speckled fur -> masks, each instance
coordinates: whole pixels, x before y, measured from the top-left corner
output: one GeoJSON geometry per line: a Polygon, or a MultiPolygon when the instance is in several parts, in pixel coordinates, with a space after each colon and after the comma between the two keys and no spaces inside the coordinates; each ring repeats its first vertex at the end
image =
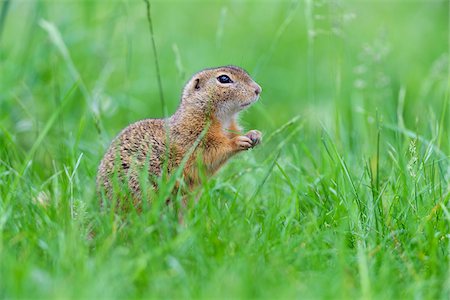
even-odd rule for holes
{"type": "Polygon", "coordinates": [[[192,188],[200,183],[197,157],[202,159],[207,175],[212,175],[233,155],[253,147],[261,142],[261,132],[254,130],[250,131],[245,135],[240,135],[241,129],[237,122],[236,117],[239,112],[249,106],[258,99],[261,89],[242,68],[231,66],[226,66],[202,70],[195,74],[186,85],[183,91],[180,105],[174,115],[166,119],[148,119],[137,122],[128,126],[114,139],[101,162],[97,173],[97,187],[100,193],[104,193],[109,200],[113,199],[113,178],[116,174],[119,181],[127,184],[133,195],[135,204],[140,203],[142,196],[139,181],[139,176],[144,167],[148,165],[149,180],[162,173],[165,157],[169,157],[167,167],[169,173],[175,169],[203,131],[205,127],[209,125],[208,129],[202,140],[189,158],[183,170],[184,180],[192,188]],[[228,75],[234,83],[228,84],[222,84],[216,78],[221,75],[228,75]],[[167,141],[169,141],[169,151],[165,152],[167,141]]]}

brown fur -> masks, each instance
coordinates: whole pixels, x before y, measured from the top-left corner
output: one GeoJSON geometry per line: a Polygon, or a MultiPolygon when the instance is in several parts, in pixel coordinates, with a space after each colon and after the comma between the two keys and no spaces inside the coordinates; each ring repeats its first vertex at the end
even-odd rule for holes
{"type": "Polygon", "coordinates": [[[261,89],[242,68],[231,66],[216,68],[206,69],[195,74],[184,88],[180,105],[175,114],[166,119],[149,119],[140,121],[126,127],[115,139],[111,144],[100,164],[97,176],[97,187],[100,193],[104,193],[109,200],[113,200],[113,179],[115,175],[121,184],[127,184],[133,196],[135,206],[141,201],[142,195],[139,180],[143,168],[148,165],[149,180],[162,174],[162,168],[166,157],[168,158],[167,167],[169,173],[179,166],[183,158],[194,144],[205,128],[209,126],[202,140],[189,158],[183,170],[184,179],[192,189],[200,183],[197,159],[201,158],[207,175],[213,175],[229,158],[238,153],[253,147],[261,142],[261,132],[253,130],[244,135],[240,135],[241,129],[237,122],[236,117],[239,112],[249,106],[258,99],[261,89]],[[220,83],[217,78],[222,75],[227,75],[234,83],[220,83]]]}

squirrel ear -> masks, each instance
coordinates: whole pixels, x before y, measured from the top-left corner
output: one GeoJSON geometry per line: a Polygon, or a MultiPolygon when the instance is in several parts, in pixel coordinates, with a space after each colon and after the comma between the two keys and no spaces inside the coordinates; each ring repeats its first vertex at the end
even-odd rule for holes
{"type": "Polygon", "coordinates": [[[197,77],[194,81],[194,86],[195,90],[199,90],[200,88],[200,79],[198,78],[197,77]]]}

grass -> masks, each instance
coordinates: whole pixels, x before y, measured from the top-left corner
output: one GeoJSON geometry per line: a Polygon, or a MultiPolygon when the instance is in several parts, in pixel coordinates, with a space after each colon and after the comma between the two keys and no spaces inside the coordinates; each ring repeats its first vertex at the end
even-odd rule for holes
{"type": "Polygon", "coordinates": [[[234,1],[152,2],[153,27],[159,58],[164,96],[169,114],[175,111],[183,84],[198,69],[232,63],[246,68],[263,88],[261,101],[241,115],[246,129],[259,129],[265,134],[262,146],[232,159],[216,176],[204,182],[197,203],[193,194],[183,227],[178,224],[176,210],[157,200],[140,214],[132,211],[122,218],[109,211],[101,211],[95,192],[96,168],[110,140],[129,123],[146,117],[161,117],[161,107],[144,1],[12,1],[0,7],[8,7],[7,13],[0,13],[3,28],[0,37],[0,298],[364,298],[445,298],[450,297],[450,204],[450,176],[449,55],[449,7],[447,1],[299,1],[234,1]]]}

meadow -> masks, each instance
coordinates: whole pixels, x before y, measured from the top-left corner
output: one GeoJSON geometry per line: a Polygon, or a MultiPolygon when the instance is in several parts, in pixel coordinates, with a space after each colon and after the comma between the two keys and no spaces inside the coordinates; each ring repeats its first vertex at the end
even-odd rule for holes
{"type": "Polygon", "coordinates": [[[262,145],[231,160],[217,175],[203,183],[189,205],[181,225],[173,208],[156,201],[141,213],[133,211],[121,217],[100,208],[94,185],[98,164],[112,138],[125,126],[140,119],[163,117],[145,1],[139,0],[0,0],[0,299],[93,299],[154,298],[233,299],[265,298],[272,299],[448,299],[450,295],[450,208],[449,1],[304,0],[300,1],[151,1],[151,13],[163,92],[169,115],[176,110],[182,88],[192,74],[204,68],[232,64],[244,67],[263,88],[260,101],[240,115],[245,129],[259,129],[264,136],[262,145]]]}

